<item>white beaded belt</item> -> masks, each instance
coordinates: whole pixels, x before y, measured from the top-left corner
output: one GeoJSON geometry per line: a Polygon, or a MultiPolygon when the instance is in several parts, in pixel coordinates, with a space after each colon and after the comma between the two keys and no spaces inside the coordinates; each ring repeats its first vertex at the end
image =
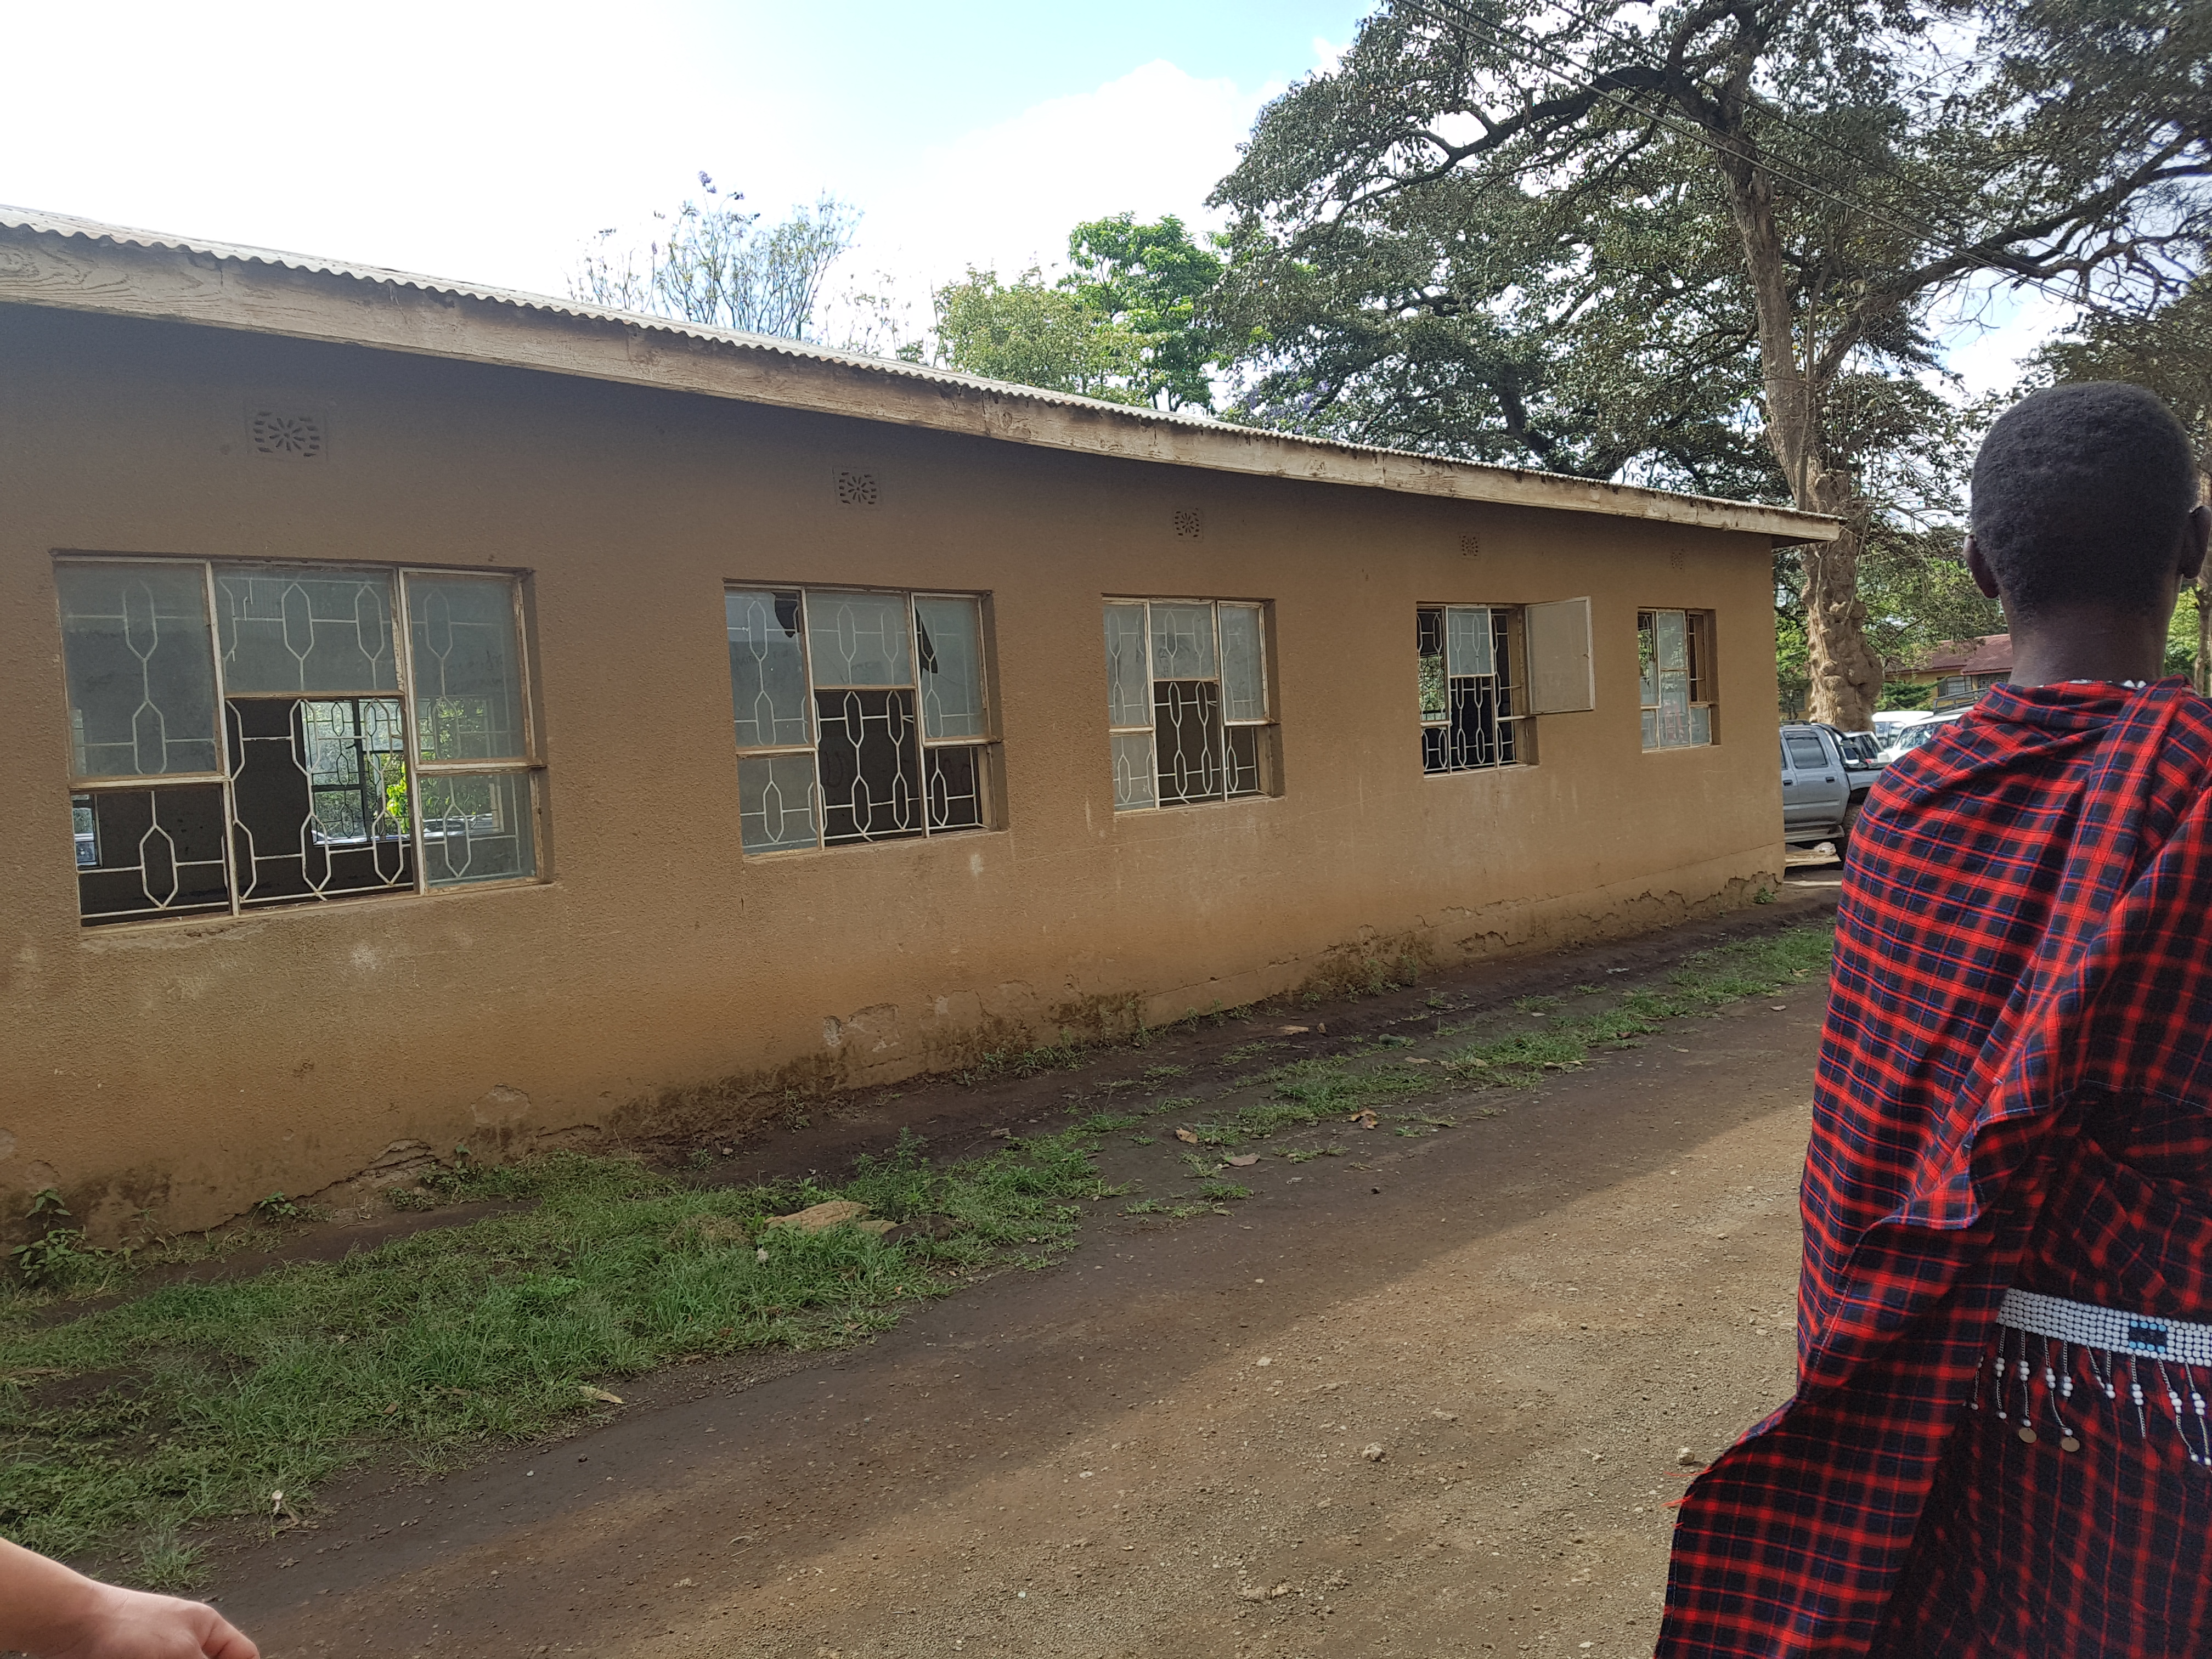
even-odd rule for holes
{"type": "Polygon", "coordinates": [[[2075,1407],[2074,1350],[2080,1349],[2091,1381],[2090,1399],[2100,1394],[2116,1412],[2116,1428],[2131,1419],[2137,1438],[2148,1438],[2154,1426],[2179,1434],[2191,1463],[2212,1468],[2212,1418],[2197,1368],[2212,1370],[2212,1326],[2122,1311],[2011,1288],[2000,1304],[1995,1350],[1977,1370],[1971,1404],[1978,1412],[1986,1402],[2001,1421],[2016,1425],[2017,1438],[2032,1445],[2039,1441],[2038,1424],[2069,1454],[2082,1449],[2081,1436],[2094,1420],[2075,1407]],[[2041,1339],[2040,1352],[2031,1352],[2030,1338],[2041,1339]]]}
{"type": "Polygon", "coordinates": [[[2212,1326],[2124,1312],[2014,1288],[2007,1291],[1997,1316],[1999,1323],[2010,1328],[2079,1346],[2191,1366],[2212,1367],[2212,1326]]]}

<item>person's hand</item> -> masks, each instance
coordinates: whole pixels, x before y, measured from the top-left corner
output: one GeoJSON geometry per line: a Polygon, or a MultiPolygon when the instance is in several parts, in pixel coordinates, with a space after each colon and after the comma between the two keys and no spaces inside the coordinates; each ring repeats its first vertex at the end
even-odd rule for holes
{"type": "Polygon", "coordinates": [[[39,1649],[36,1659],[258,1659],[257,1646],[210,1606],[169,1596],[136,1591],[97,1583],[66,1633],[65,1644],[39,1649]]]}

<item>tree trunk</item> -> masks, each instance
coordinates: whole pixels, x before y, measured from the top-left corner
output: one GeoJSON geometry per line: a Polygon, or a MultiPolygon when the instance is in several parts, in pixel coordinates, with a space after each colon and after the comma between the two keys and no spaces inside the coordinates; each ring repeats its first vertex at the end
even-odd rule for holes
{"type": "Polygon", "coordinates": [[[1844,474],[1826,471],[1815,478],[1810,509],[1842,518],[1844,527],[1834,540],[1800,550],[1803,579],[1802,590],[1808,645],[1810,718],[1850,732],[1869,730],[1882,685],[1882,665],[1864,635],[1865,611],[1858,592],[1857,567],[1869,510],[1844,474]]]}
{"type": "Polygon", "coordinates": [[[1774,210],[1772,184],[1747,136],[1738,128],[1716,154],[1741,241],[1752,289],[1765,396],[1767,439],[1799,509],[1841,517],[1844,528],[1832,542],[1807,545],[1801,552],[1810,686],[1808,717],[1850,731],[1869,730],[1882,684],[1881,665],[1864,636],[1865,611],[1858,595],[1857,567],[1869,509],[1850,476],[1826,465],[1820,403],[1826,384],[1808,369],[1818,355],[1808,337],[1801,356],[1788,264],[1774,210]]]}

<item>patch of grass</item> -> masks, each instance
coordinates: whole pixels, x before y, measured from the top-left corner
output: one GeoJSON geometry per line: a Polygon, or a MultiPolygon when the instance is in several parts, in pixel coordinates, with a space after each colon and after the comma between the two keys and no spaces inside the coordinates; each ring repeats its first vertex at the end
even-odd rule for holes
{"type": "Polygon", "coordinates": [[[1341,1156],[1343,1148],[1334,1145],[1325,1146],[1293,1148],[1285,1152],[1283,1155],[1289,1163],[1302,1164],[1325,1156],[1341,1156]]]}
{"type": "MultiPolygon", "coordinates": [[[[1532,1087],[1547,1071],[1571,1069],[1584,1063],[1592,1047],[1628,1047],[1666,1021],[1714,1012],[1734,1001],[1810,981],[1826,969],[1833,946],[1832,928],[1801,927],[1698,953],[1671,974],[1665,988],[1640,988],[1626,994],[1615,1006],[1589,1015],[1563,1018],[1540,1032],[1520,1032],[1469,1044],[1442,1059],[1443,1067],[1468,1081],[1515,1087],[1532,1087]]],[[[1516,1006],[1528,1013],[1540,1011],[1523,1005],[1547,1000],[1525,998],[1516,1006]]]]}
{"type": "Polygon", "coordinates": [[[1101,1112],[1091,1115],[1079,1126],[1086,1133],[1108,1133],[1141,1127],[1144,1121],[1142,1115],[1101,1112]]]}
{"type": "Polygon", "coordinates": [[[1088,1140],[1068,1133],[1012,1143],[986,1157],[937,1167],[911,1138],[838,1183],[697,1190],[629,1161],[561,1153],[526,1165],[444,1171],[455,1196],[530,1199],[529,1208],[404,1238],[337,1262],[298,1262],[228,1283],[170,1285],[62,1323],[39,1322],[52,1297],[22,1295],[0,1304],[0,1533],[61,1556],[136,1546],[137,1577],[177,1583],[191,1571],[180,1530],[214,1516],[267,1512],[275,1490],[299,1513],[314,1485],[368,1457],[390,1454],[435,1468],[490,1443],[542,1437],[595,1407],[582,1389],[689,1356],[835,1346],[894,1323],[901,1304],[945,1295],[990,1268],[1046,1266],[1072,1247],[1080,1202],[1102,1192],[1088,1140]],[[852,1226],[808,1236],[762,1226],[764,1219],[835,1197],[854,1198],[890,1220],[944,1216],[951,1235],[892,1243],[852,1226]]]}
{"type": "Polygon", "coordinates": [[[1241,1045],[1228,1051],[1220,1056],[1217,1063],[1224,1067],[1245,1064],[1285,1045],[1276,1040],[1261,1040],[1241,1045]]]}
{"type": "Polygon", "coordinates": [[[1249,1188],[1236,1183],[1212,1178],[1202,1183],[1197,1190],[1200,1197],[1210,1202],[1219,1202],[1248,1199],[1252,1194],[1249,1188]]]}
{"type": "Polygon", "coordinates": [[[1525,1013],[1547,1012],[1559,1005],[1560,998],[1552,995],[1530,995],[1516,999],[1512,1005],[1516,1011],[1525,1013]]]}
{"type": "Polygon", "coordinates": [[[1141,1075],[1141,1080],[1150,1084],[1187,1074],[1188,1067],[1179,1065],[1161,1065],[1147,1068],[1141,1075]]]}
{"type": "Polygon", "coordinates": [[[1058,1042],[1022,1049],[992,1050],[981,1054],[969,1067],[954,1074],[956,1081],[966,1087],[1006,1079],[1019,1079],[1052,1070],[1078,1070],[1091,1059],[1099,1045],[1083,1042],[1063,1027],[1058,1042]]]}
{"type": "Polygon", "coordinates": [[[1137,1146],[1151,1146],[1158,1144],[1158,1137],[1147,1134],[1131,1136],[1131,1143],[1137,1146]]]}
{"type": "Polygon", "coordinates": [[[1170,1097],[1159,1098],[1146,1109],[1146,1115],[1154,1116],[1188,1110],[1200,1104],[1197,1097],[1170,1097]]]}

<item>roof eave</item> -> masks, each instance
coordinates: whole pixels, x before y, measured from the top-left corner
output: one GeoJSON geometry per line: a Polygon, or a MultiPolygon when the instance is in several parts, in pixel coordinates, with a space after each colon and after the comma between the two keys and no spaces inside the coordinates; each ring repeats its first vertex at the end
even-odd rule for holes
{"type": "Polygon", "coordinates": [[[0,301],[170,321],[568,375],[881,422],[1107,457],[1489,503],[1589,513],[1765,536],[1776,545],[1832,540],[1840,521],[1796,510],[1340,443],[1131,408],[898,362],[418,276],[252,250],[189,243],[55,216],[0,210],[0,301]]]}

